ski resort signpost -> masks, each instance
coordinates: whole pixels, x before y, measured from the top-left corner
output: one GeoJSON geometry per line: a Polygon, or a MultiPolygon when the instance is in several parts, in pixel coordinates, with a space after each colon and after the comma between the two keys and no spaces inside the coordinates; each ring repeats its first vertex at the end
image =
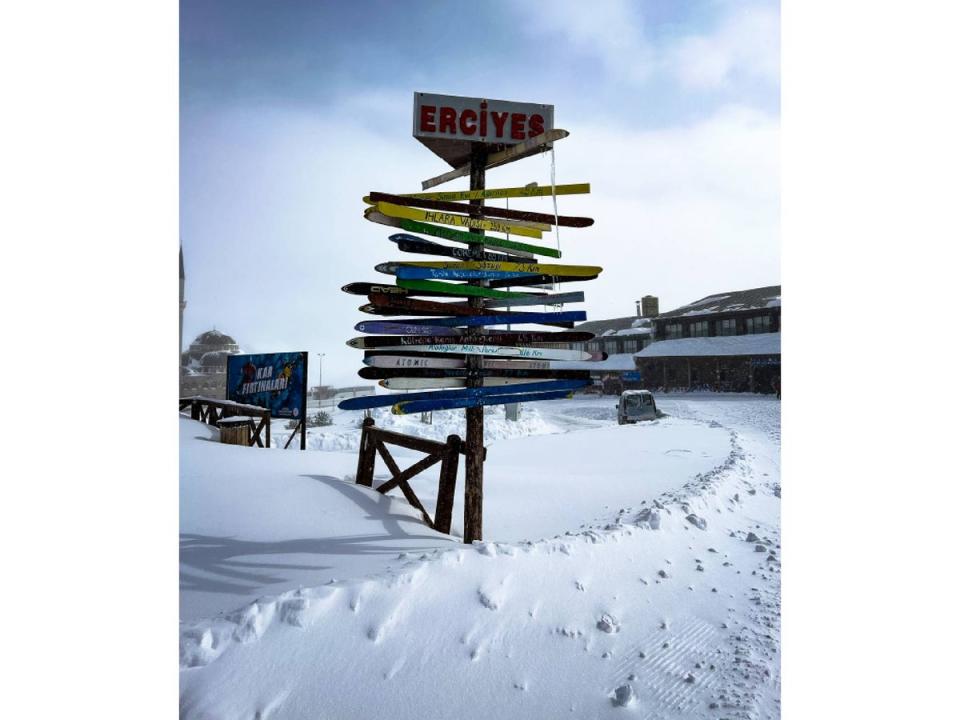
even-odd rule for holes
{"type": "Polygon", "coordinates": [[[434,454],[401,472],[385,447],[388,442],[415,448],[419,440],[375,428],[371,419],[365,420],[356,482],[371,486],[376,453],[381,454],[394,476],[377,490],[398,487],[429,518],[406,480],[446,456],[438,497],[435,527],[448,533],[458,454],[465,453],[464,543],[482,540],[484,406],[561,399],[590,383],[590,371],[557,369],[554,362],[603,360],[606,354],[550,347],[559,343],[585,342],[595,336],[571,329],[586,318],[585,312],[560,308],[584,300],[582,291],[558,292],[558,284],[594,280],[603,268],[542,261],[536,257],[561,258],[559,243],[545,244],[543,235],[564,228],[585,228],[594,224],[591,218],[559,215],[557,196],[590,193],[589,183],[558,185],[486,188],[486,170],[548,151],[569,132],[554,128],[553,105],[414,93],[413,136],[454,169],[420,183],[423,191],[457,178],[469,176],[469,190],[401,194],[373,191],[363,198],[365,219],[397,230],[388,237],[402,253],[444,257],[439,261],[402,260],[379,263],[374,270],[390,277],[394,284],[357,282],[343,286],[343,291],[367,297],[360,311],[381,317],[356,324],[356,331],[371,334],[348,341],[348,345],[365,351],[360,377],[379,380],[385,388],[418,391],[400,395],[375,395],[341,401],[342,410],[391,406],[395,415],[458,408],[466,411],[466,441],[451,436],[442,448],[426,448],[434,454]],[[552,198],[551,213],[487,205],[485,201],[512,198],[552,198]],[[553,326],[561,331],[513,330],[513,325],[553,326]]]}

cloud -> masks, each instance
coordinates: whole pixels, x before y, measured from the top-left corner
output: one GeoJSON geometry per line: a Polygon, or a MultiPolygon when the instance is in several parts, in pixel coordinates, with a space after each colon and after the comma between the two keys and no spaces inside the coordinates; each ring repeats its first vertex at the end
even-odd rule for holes
{"type": "Polygon", "coordinates": [[[661,27],[644,22],[644,4],[623,0],[564,0],[551,3],[546,13],[543,6],[530,3],[516,4],[524,30],[541,41],[548,37],[565,43],[574,51],[594,58],[602,64],[608,77],[636,86],[660,78],[678,80],[686,89],[713,90],[729,86],[736,80],[757,80],[774,85],[779,83],[779,12],[776,3],[721,3],[719,17],[708,30],[695,33],[671,34],[672,23],[664,22],[661,27]]]}
{"type": "Polygon", "coordinates": [[[529,34],[545,42],[558,38],[576,52],[594,57],[601,62],[607,74],[636,83],[645,82],[654,66],[654,56],[645,36],[643,22],[637,3],[629,0],[555,0],[547,5],[522,2],[512,6],[520,15],[521,27],[529,34]]]}
{"type": "Polygon", "coordinates": [[[734,6],[711,33],[685,36],[664,51],[662,58],[663,68],[674,75],[687,87],[699,89],[716,89],[728,86],[737,78],[762,81],[774,85],[779,84],[779,11],[774,7],[763,5],[734,6]]]}

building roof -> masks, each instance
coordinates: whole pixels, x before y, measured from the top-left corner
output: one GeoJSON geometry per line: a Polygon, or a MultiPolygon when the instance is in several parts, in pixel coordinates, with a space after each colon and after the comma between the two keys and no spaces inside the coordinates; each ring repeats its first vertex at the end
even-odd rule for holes
{"type": "Polygon", "coordinates": [[[214,328],[197,336],[191,345],[214,346],[220,346],[237,345],[236,341],[230,336],[222,333],[214,328]]]}
{"type": "Polygon", "coordinates": [[[633,356],[642,359],[661,357],[696,357],[780,355],[780,332],[730,336],[685,338],[665,340],[652,343],[633,356]]]}
{"type": "Polygon", "coordinates": [[[656,319],[664,319],[750,310],[779,307],[781,302],[781,285],[776,285],[722,293],[718,293],[705,297],[676,309],[659,314],[656,319]]]}
{"type": "Polygon", "coordinates": [[[625,317],[602,320],[588,321],[576,325],[575,331],[590,332],[598,337],[614,335],[644,334],[653,328],[635,327],[634,323],[645,325],[649,324],[650,318],[639,318],[635,315],[625,317]]]}
{"type": "Polygon", "coordinates": [[[551,367],[559,369],[568,369],[589,370],[597,372],[604,371],[620,371],[627,370],[631,371],[636,369],[632,354],[628,353],[616,353],[608,356],[607,360],[599,361],[551,361],[551,367]]]}

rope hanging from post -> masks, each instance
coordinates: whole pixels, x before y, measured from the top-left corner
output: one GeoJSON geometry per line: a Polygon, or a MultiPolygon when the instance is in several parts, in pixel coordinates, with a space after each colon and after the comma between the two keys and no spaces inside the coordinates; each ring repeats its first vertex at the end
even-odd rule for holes
{"type": "MultiPolygon", "coordinates": [[[[556,191],[555,153],[555,148],[551,147],[550,152],[550,169],[551,195],[554,213],[554,229],[556,241],[556,248],[560,253],[560,231],[558,219],[558,209],[556,191]]],[[[553,288],[555,291],[559,289],[559,283],[553,282],[553,288]]]]}

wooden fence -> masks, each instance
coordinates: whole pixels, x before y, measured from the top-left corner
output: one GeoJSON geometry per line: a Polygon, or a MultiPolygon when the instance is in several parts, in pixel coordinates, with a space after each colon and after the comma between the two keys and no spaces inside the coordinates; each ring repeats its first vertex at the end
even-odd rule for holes
{"type": "Polygon", "coordinates": [[[224,417],[247,416],[260,419],[255,425],[251,434],[250,446],[265,447],[270,447],[271,437],[271,418],[269,410],[258,406],[242,404],[216,399],[197,396],[179,398],[179,408],[181,412],[189,407],[191,419],[202,421],[210,425],[215,425],[224,417]],[[261,439],[261,434],[265,431],[265,438],[261,439]]]}
{"type": "Polygon", "coordinates": [[[376,427],[372,418],[364,418],[363,423],[356,478],[357,484],[372,487],[376,455],[380,455],[393,477],[375,489],[383,494],[398,486],[408,502],[422,513],[425,522],[436,531],[449,534],[451,525],[457,473],[460,454],[466,454],[465,446],[458,435],[449,435],[445,443],[406,435],[376,427]],[[441,466],[435,516],[433,520],[409,484],[409,479],[439,462],[441,466]],[[388,443],[425,453],[426,457],[402,471],[387,448],[388,443]]]}

